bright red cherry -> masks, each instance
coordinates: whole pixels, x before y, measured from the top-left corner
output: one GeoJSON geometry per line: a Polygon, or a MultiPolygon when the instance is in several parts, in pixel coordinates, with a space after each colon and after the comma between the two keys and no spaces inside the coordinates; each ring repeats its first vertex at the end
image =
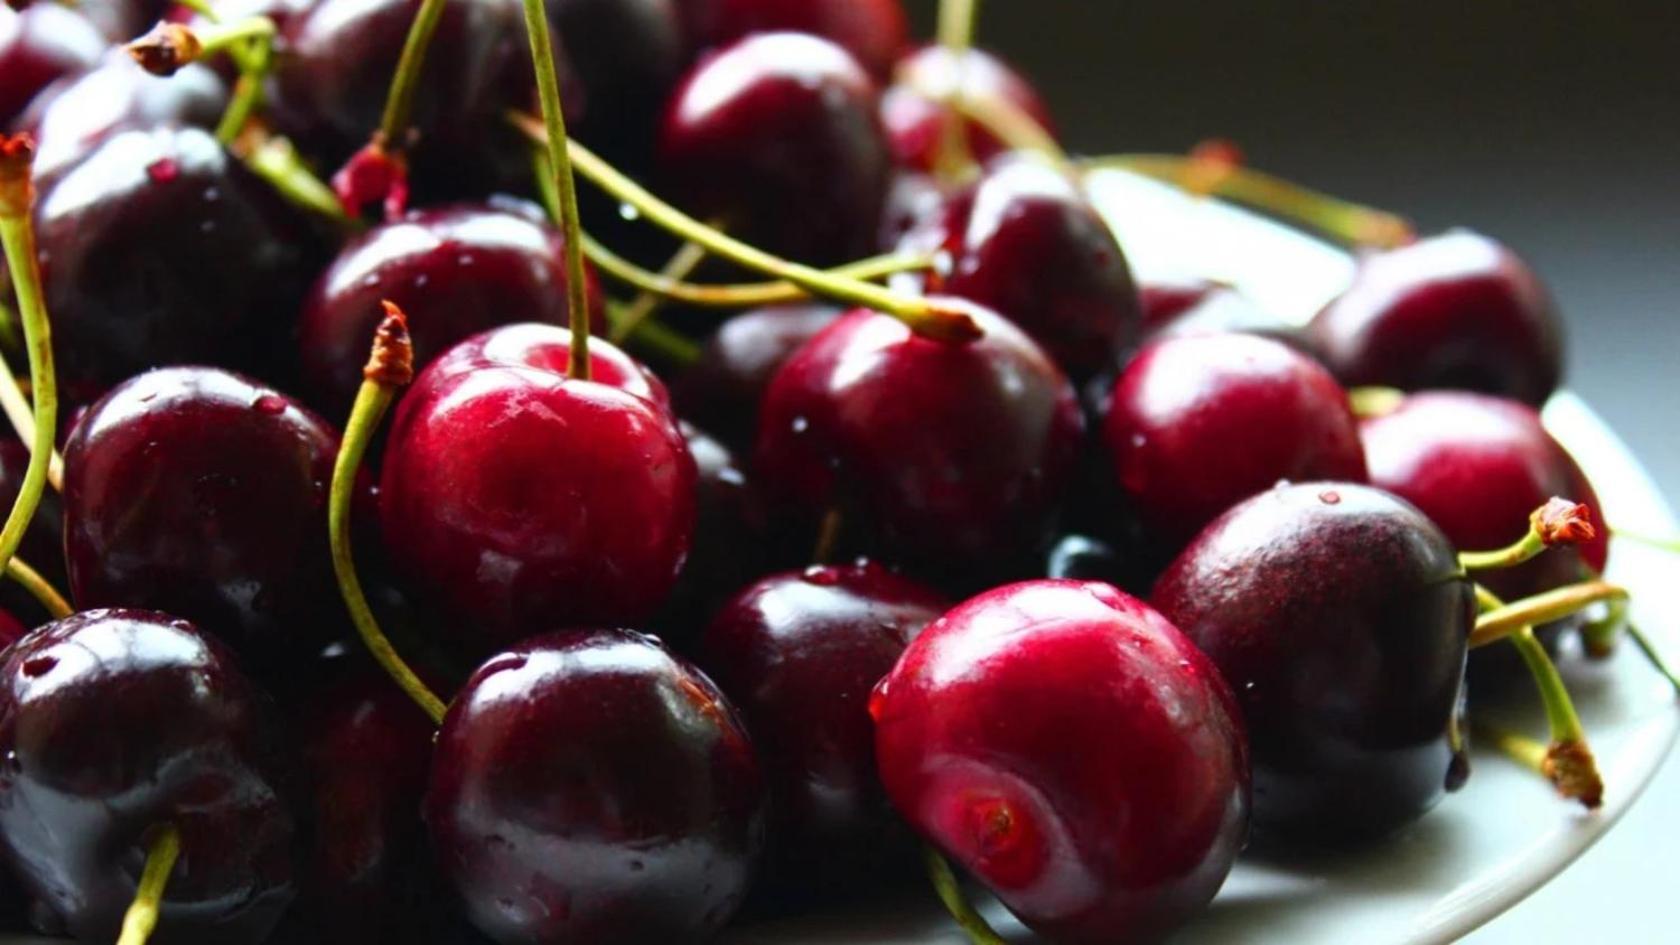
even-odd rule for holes
{"type": "Polygon", "coordinates": [[[741,903],[763,840],[763,784],[751,744],[733,709],[708,679],[651,640],[625,630],[581,630],[539,637],[493,657],[478,669],[452,703],[438,738],[424,813],[440,868],[458,894],[473,925],[497,943],[604,945],[702,941],[721,929],[741,903]]]}
{"type": "Polygon", "coordinates": [[[1277,341],[1243,334],[1210,334],[1170,338],[1147,345],[1122,372],[1114,388],[1101,430],[1117,485],[1155,542],[1170,553],[1230,506],[1282,480],[1365,480],[1366,472],[1357,426],[1344,392],[1320,365],[1277,341]]]}
{"type": "Polygon", "coordinates": [[[1225,879],[1247,833],[1249,773],[1245,739],[1231,694],[1208,659],[1151,607],[1103,583],[1036,581],[1000,587],[965,602],[925,629],[879,687],[872,703],[881,776],[897,810],[939,849],[982,881],[1023,922],[1055,943],[1154,942],[1210,901],[1225,879]]]}
{"type": "MultiPolygon", "coordinates": [[[[882,117],[895,161],[901,167],[925,171],[935,170],[947,113],[940,100],[961,84],[965,98],[1000,100],[1035,120],[1046,132],[1055,133],[1046,104],[1027,80],[997,57],[981,49],[970,49],[961,61],[943,46],[931,45],[918,50],[897,64],[896,81],[882,97],[882,117]]],[[[975,159],[985,161],[1007,150],[1005,144],[970,121],[965,124],[969,147],[975,159]]]]}
{"type": "MultiPolygon", "coordinates": [[[[434,360],[436,375],[449,375],[491,367],[527,368],[563,375],[569,370],[572,339],[569,330],[553,324],[525,322],[499,326],[473,336],[450,348],[434,360]]],[[[654,373],[616,346],[595,338],[589,345],[592,378],[594,382],[630,393],[666,410],[670,408],[670,395],[665,385],[654,373]]]]}
{"type": "Polygon", "coordinates": [[[1357,484],[1320,482],[1280,486],[1250,498],[1211,523],[1162,575],[1150,600],[1216,663],[1243,707],[1253,750],[1255,830],[1272,840],[1346,844],[1385,834],[1421,815],[1444,795],[1456,760],[1447,734],[1460,705],[1468,640],[1476,610],[1472,588],[1447,537],[1415,507],[1385,492],[1357,484]]]}
{"type": "Polygon", "coordinates": [[[7,6],[0,10],[0,129],[9,128],[23,114],[37,94],[57,80],[80,73],[96,64],[106,45],[104,39],[90,22],[74,10],[55,3],[37,3],[20,12],[7,6]]]}
{"type": "Polygon", "coordinates": [[[819,36],[838,44],[854,56],[863,67],[879,80],[887,80],[909,41],[909,25],[901,0],[692,0],[684,5],[683,14],[698,43],[711,46],[722,46],[755,32],[792,31],[819,36]]]}
{"type": "Polygon", "coordinates": [[[871,873],[915,857],[881,787],[875,766],[874,729],[866,707],[873,687],[893,668],[908,642],[949,607],[937,593],[866,561],[844,566],[819,566],[767,576],[741,591],[717,612],[699,644],[699,662],[739,707],[753,736],[768,780],[771,814],[768,883],[776,888],[833,895],[838,889],[872,885],[871,873]]]}
{"type": "Polygon", "coordinates": [[[1316,316],[1311,327],[1332,371],[1348,386],[1381,385],[1404,389],[1455,388],[1495,394],[1539,405],[1558,387],[1562,373],[1562,324],[1551,297],[1535,273],[1507,247],[1474,232],[1456,231],[1363,258],[1350,288],[1316,316]]]}
{"type": "Polygon", "coordinates": [[[171,368],[145,373],[111,390],[81,421],[65,447],[65,547],[70,566],[70,594],[80,607],[126,606],[160,608],[185,615],[241,653],[255,672],[274,659],[293,661],[313,656],[345,624],[327,553],[326,510],[330,479],[339,444],[337,431],[291,399],[244,376],[210,368],[171,368]]]}
{"type": "Polygon", "coordinates": [[[793,353],[839,317],[842,311],[821,302],[775,306],[743,312],[726,320],[708,340],[699,358],[676,379],[674,395],[682,415],[736,449],[750,450],[758,428],[759,407],[775,373],[793,353]]]}
{"type": "Polygon", "coordinates": [[[754,34],[703,60],[681,83],[667,110],[660,139],[659,165],[688,209],[705,218],[718,220],[729,232],[771,251],[812,264],[840,263],[871,254],[888,186],[889,159],[876,112],[877,89],[868,75],[844,49],[825,40],[798,32],[754,34]]]}
{"type": "Polygon", "coordinates": [[[949,200],[942,217],[908,233],[900,245],[903,250],[944,253],[940,271],[922,278],[939,292],[966,298],[1010,318],[1042,345],[1073,378],[1082,379],[1117,366],[1120,350],[1138,337],[1140,303],[1128,263],[1111,230],[1074,181],[1050,165],[1030,156],[1005,156],[988,165],[982,178],[949,200]]]}
{"type": "MultiPolygon", "coordinates": [[[[495,200],[489,205],[455,205],[426,209],[375,227],[350,242],[316,282],[303,306],[298,340],[304,383],[312,401],[337,416],[346,413],[359,387],[372,333],[382,316],[381,301],[398,303],[408,317],[417,369],[473,334],[517,321],[566,325],[568,313],[563,237],[532,206],[513,200],[495,200]]],[[[588,273],[592,322],[603,322],[602,296],[591,267],[588,273]]]]}
{"type": "Polygon", "coordinates": [[[32,895],[80,941],[114,941],[135,889],[151,830],[171,824],[180,834],[180,854],[163,895],[157,941],[253,945],[264,940],[293,898],[296,830],[284,788],[290,773],[272,704],[239,671],[231,654],[187,622],[150,611],[106,610],[81,613],[38,629],[8,650],[0,664],[0,749],[8,763],[0,785],[0,851],[32,895]]]}
{"type": "MultiPolygon", "coordinates": [[[[614,382],[648,385],[644,376],[586,381],[567,377],[563,355],[551,347],[551,365],[536,364],[544,349],[516,345],[508,358],[447,353],[426,370],[400,402],[386,450],[380,501],[384,537],[391,562],[410,588],[440,608],[456,644],[476,655],[528,635],[533,626],[559,627],[595,624],[638,626],[665,601],[689,550],[695,514],[695,464],[667,408],[614,382]]],[[[598,338],[589,349],[597,366],[610,356],[629,360],[598,338]]],[[[524,326],[559,333],[553,326],[524,326]]]]}
{"type": "Polygon", "coordinates": [[[1046,542],[1074,465],[1084,425],[1072,387],[1050,358],[1018,328],[995,313],[971,305],[967,308],[983,335],[970,344],[948,344],[916,336],[899,320],[865,310],[851,311],[817,335],[783,364],[765,394],[753,471],[786,522],[812,523],[831,510],[839,511],[847,534],[876,558],[969,585],[1037,554],[1046,542]]]}

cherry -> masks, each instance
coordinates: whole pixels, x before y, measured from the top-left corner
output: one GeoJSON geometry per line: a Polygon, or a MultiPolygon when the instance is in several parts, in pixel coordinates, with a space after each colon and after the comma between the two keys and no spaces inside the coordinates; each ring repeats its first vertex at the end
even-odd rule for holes
{"type": "Polygon", "coordinates": [[[736,449],[750,449],[758,427],[758,409],[774,374],[797,349],[839,317],[841,311],[827,304],[814,302],[775,306],[743,312],[726,320],[709,339],[697,360],[676,379],[674,395],[681,414],[736,449]]]}
{"type": "Polygon", "coordinates": [[[1415,507],[1381,490],[1356,484],[1321,482],[1279,486],[1244,501],[1210,524],[1172,563],[1156,585],[1150,601],[1216,662],[1242,706],[1253,745],[1255,830],[1275,841],[1343,844],[1378,837],[1420,816],[1444,795],[1456,758],[1448,733],[1459,710],[1469,633],[1476,615],[1474,592],[1446,535],[1415,507]]]}
{"type": "Polygon", "coordinates": [[[762,780],[750,741],[729,704],[709,680],[647,637],[619,630],[581,630],[538,637],[493,657],[477,670],[453,702],[438,737],[424,813],[442,873],[455,888],[472,923],[496,942],[585,943],[593,944],[698,941],[719,930],[740,904],[763,840],[762,780]]]}
{"type": "MultiPolygon", "coordinates": [[[[905,168],[932,172],[936,167],[947,114],[942,100],[956,89],[960,81],[965,100],[996,100],[1035,120],[1040,127],[1053,134],[1055,130],[1046,105],[1032,86],[1006,63],[984,50],[970,48],[960,60],[946,47],[929,44],[904,58],[897,67],[897,81],[883,94],[881,114],[895,162],[905,168]]],[[[989,132],[971,122],[965,123],[969,151],[982,162],[1004,152],[1007,146],[989,132]]]]}
{"type": "Polygon", "coordinates": [[[186,622],[146,610],[98,610],[75,615],[37,630],[9,649],[0,665],[0,748],[9,762],[0,784],[0,848],[26,887],[82,941],[115,941],[153,832],[172,826],[180,836],[180,856],[164,890],[159,940],[193,943],[256,943],[263,940],[293,897],[295,828],[285,795],[288,768],[271,703],[239,671],[227,650],[186,622]]]}
{"type": "MultiPolygon", "coordinates": [[[[1138,295],[1127,261],[1107,224],[1072,179],[1033,156],[1005,156],[988,165],[981,179],[951,198],[941,219],[910,231],[898,248],[908,251],[946,254],[939,273],[920,280],[944,293],[963,297],[1007,316],[1030,334],[1077,380],[1116,366],[1120,349],[1136,339],[1140,317],[1138,295]]],[[[918,282],[917,273],[902,278],[918,282]]]]}
{"type": "MultiPolygon", "coordinates": [[[[558,231],[544,223],[537,208],[513,200],[494,200],[488,205],[454,205],[425,209],[373,228],[350,242],[316,282],[305,301],[299,324],[299,347],[304,384],[313,402],[337,416],[347,411],[361,381],[369,340],[381,316],[381,300],[395,301],[407,314],[418,368],[474,333],[515,321],[566,325],[568,314],[563,239],[558,231]]],[[[591,320],[604,327],[603,297],[590,270],[591,320]]]]}
{"type": "Polygon", "coordinates": [[[1182,316],[1218,295],[1229,286],[1211,280],[1194,277],[1163,279],[1158,277],[1140,283],[1138,288],[1142,326],[1145,331],[1152,333],[1169,325],[1182,316]]]}
{"type": "Polygon", "coordinates": [[[1332,370],[1347,385],[1386,385],[1403,389],[1454,388],[1491,393],[1539,405],[1558,387],[1562,372],[1562,323],[1549,295],[1535,273],[1509,249],[1486,236],[1458,230],[1363,258],[1350,288],[1318,313],[1310,326],[1332,370]]]}
{"type": "MultiPolygon", "coordinates": [[[[538,323],[516,323],[491,329],[473,336],[449,349],[436,359],[434,375],[445,376],[491,367],[529,368],[562,375],[568,372],[572,343],[571,333],[560,326],[538,323]]],[[[591,377],[595,382],[627,392],[668,411],[671,405],[669,391],[656,375],[621,349],[597,339],[589,342],[591,377]]]]}
{"type": "Polygon", "coordinates": [[[1301,328],[1260,307],[1251,299],[1234,288],[1210,283],[1175,285],[1158,283],[1139,292],[1144,299],[1144,339],[1149,340],[1193,334],[1240,333],[1267,337],[1284,343],[1317,360],[1323,360],[1313,338],[1301,328]]]}
{"type": "Polygon", "coordinates": [[[203,362],[238,368],[264,368],[297,306],[315,250],[306,221],[203,130],[187,128],[124,131],[105,138],[80,160],[43,180],[35,219],[61,383],[70,400],[88,402],[119,381],[156,365],[203,362]]]}
{"type": "Polygon", "coordinates": [[[966,309],[983,335],[971,344],[950,344],[919,337],[898,320],[866,310],[850,311],[800,348],[777,372],[764,398],[753,470],[785,521],[809,523],[838,509],[847,532],[869,536],[860,544],[872,555],[966,585],[1013,566],[1015,556],[1035,556],[1048,539],[1063,489],[1069,484],[1084,425],[1074,393],[1062,372],[1020,329],[994,313],[972,305],[966,309]]]}
{"type": "Polygon", "coordinates": [[[1235,503],[1282,480],[1340,479],[1362,481],[1367,476],[1356,424],[1345,394],[1323,367],[1279,342],[1249,335],[1217,334],[1170,338],[1147,345],[1125,369],[1115,384],[1101,431],[1118,487],[1159,549],[1179,549],[1207,523],[1235,503]]]}
{"type": "Polygon", "coordinates": [[[873,726],[866,709],[871,690],[893,667],[911,639],[948,608],[941,595],[866,561],[844,566],[819,566],[767,576],[741,591],[719,610],[700,640],[699,661],[742,712],[759,751],[769,788],[770,834],[768,882],[780,888],[831,894],[838,888],[868,885],[869,875],[896,860],[915,860],[878,780],[875,766],[873,726]]]}
{"type": "Polygon", "coordinates": [[[0,9],[0,130],[8,129],[22,115],[36,95],[57,80],[80,73],[96,64],[105,47],[104,39],[87,19],[73,10],[54,3],[37,3],[20,12],[7,7],[0,9]]]}
{"type": "Polygon", "coordinates": [[[690,211],[701,217],[718,218],[731,233],[777,254],[815,264],[837,264],[870,254],[887,191],[889,160],[876,112],[877,90],[868,75],[842,47],[806,34],[785,32],[750,35],[704,60],[683,79],[666,112],[659,147],[659,165],[690,211]]]}
{"type": "Polygon", "coordinates": [[[456,644],[477,655],[527,634],[531,626],[638,625],[664,602],[689,550],[695,511],[695,463],[668,410],[642,392],[651,383],[638,370],[631,378],[615,378],[603,367],[611,357],[635,364],[599,338],[590,344],[590,357],[601,381],[569,378],[558,327],[514,325],[480,337],[505,337],[508,331],[553,334],[549,348],[509,344],[507,353],[489,358],[469,350],[447,353],[423,373],[399,404],[386,451],[380,502],[386,548],[396,572],[442,612],[456,644]]]}
{"type": "Polygon", "coordinates": [[[881,776],[895,807],[915,828],[984,883],[1022,921],[1051,941],[1074,943],[1152,941],[1164,935],[1214,896],[1244,842],[1248,818],[1248,758],[1235,703],[1210,661],[1151,607],[1103,583],[1036,581],[996,588],[962,604],[925,629],[878,688],[871,704],[881,776]]]}
{"type": "Polygon", "coordinates": [[[597,151],[641,168],[651,153],[659,111],[689,63],[690,45],[678,7],[695,5],[681,0],[548,0],[549,15],[575,81],[569,91],[578,119],[575,130],[597,151]]]}
{"type": "Polygon", "coordinates": [[[901,0],[690,0],[683,9],[689,29],[701,45],[721,46],[753,33],[792,31],[823,37],[848,50],[876,79],[887,80],[909,41],[909,25],[901,0]]]}
{"type": "Polygon", "coordinates": [[[70,564],[70,594],[81,607],[124,606],[163,608],[189,617],[239,651],[253,671],[270,668],[268,662],[310,657],[344,625],[342,606],[333,590],[325,525],[329,482],[340,439],[333,428],[289,398],[246,377],[213,368],[182,367],[147,372],[116,387],[87,412],[65,448],[65,549],[70,564]]]}
{"type": "MultiPolygon", "coordinates": [[[[0,610],[0,651],[7,649],[28,634],[29,628],[10,612],[5,610],[0,610]]],[[[7,889],[0,889],[0,899],[11,891],[7,889]]]]}

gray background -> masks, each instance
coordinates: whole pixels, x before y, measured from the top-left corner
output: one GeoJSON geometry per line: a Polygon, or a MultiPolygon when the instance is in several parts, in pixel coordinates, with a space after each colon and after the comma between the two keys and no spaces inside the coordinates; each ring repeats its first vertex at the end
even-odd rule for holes
{"type": "MultiPolygon", "coordinates": [[[[983,0],[978,37],[1031,75],[1052,106],[1068,145],[1080,151],[1181,150],[1208,136],[1230,137],[1243,147],[1251,164],[1344,196],[1403,212],[1427,230],[1469,225],[1509,242],[1548,279],[1571,328],[1568,383],[1592,402],[1640,455],[1672,501],[1680,501],[1680,439],[1674,428],[1680,301],[1680,2],[1460,0],[1273,0],[1265,3],[1205,0],[983,0]]],[[[1660,926],[1672,913],[1674,846],[1680,843],[1680,764],[1671,760],[1658,782],[1615,831],[1563,877],[1473,938],[1476,945],[1608,940],[1628,945],[1674,941],[1660,926]]],[[[912,0],[921,35],[929,35],[933,0],[912,0]]]]}

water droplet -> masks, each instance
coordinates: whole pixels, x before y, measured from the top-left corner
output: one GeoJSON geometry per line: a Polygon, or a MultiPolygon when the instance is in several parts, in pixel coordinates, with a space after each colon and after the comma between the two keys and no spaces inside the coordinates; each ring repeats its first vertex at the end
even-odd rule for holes
{"type": "Polygon", "coordinates": [[[818,565],[813,565],[806,568],[802,574],[803,580],[811,584],[824,587],[833,586],[839,582],[840,576],[838,569],[830,566],[818,565]]]}
{"type": "Polygon", "coordinates": [[[203,199],[207,202],[217,202],[221,197],[220,189],[215,186],[210,186],[205,189],[202,194],[203,199]]]}
{"type": "Polygon", "coordinates": [[[809,428],[809,419],[803,416],[799,416],[794,418],[791,424],[791,428],[794,433],[798,434],[806,432],[809,428]]]}
{"type": "Polygon", "coordinates": [[[622,219],[629,221],[639,220],[640,212],[636,207],[628,203],[621,203],[619,207],[619,213],[622,219]]]}
{"type": "Polygon", "coordinates": [[[256,398],[252,406],[258,411],[266,415],[277,415],[284,412],[287,405],[284,397],[274,393],[264,393],[256,398]]]}
{"type": "Polygon", "coordinates": [[[148,175],[153,182],[164,183],[170,181],[177,177],[179,172],[179,165],[172,158],[159,158],[148,165],[146,169],[148,175]]]}
{"type": "Polygon", "coordinates": [[[1327,505],[1338,505],[1341,501],[1341,495],[1337,490],[1330,489],[1319,492],[1318,497],[1321,502],[1327,505]]]}

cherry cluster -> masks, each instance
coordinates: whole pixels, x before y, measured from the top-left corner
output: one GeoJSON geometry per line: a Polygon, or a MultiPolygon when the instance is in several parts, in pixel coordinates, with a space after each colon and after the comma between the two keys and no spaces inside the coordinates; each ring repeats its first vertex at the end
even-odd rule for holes
{"type": "Polygon", "coordinates": [[[972,41],[974,3],[946,0],[937,43],[914,46],[898,0],[42,0],[1,14],[0,160],[2,405],[18,436],[0,438],[0,496],[12,504],[0,538],[0,898],[14,923],[91,942],[485,942],[552,945],[703,941],[735,922],[884,895],[922,871],[975,942],[999,941],[966,898],[953,862],[1048,942],[1107,943],[1157,940],[1205,906],[1250,842],[1278,856],[1371,843],[1421,816],[1468,777],[1468,698],[1533,679],[1550,736],[1486,733],[1571,799],[1596,808],[1603,781],[1554,661],[1565,633],[1602,658],[1625,632],[1626,591],[1603,580],[1610,534],[1591,485],[1536,412],[1561,383],[1561,321],[1539,279],[1509,248],[1471,231],[1419,237],[1401,220],[1250,171],[1225,143],[1178,155],[1068,156],[1032,84],[972,41]],[[1086,189],[1087,176],[1113,167],[1272,213],[1360,251],[1354,283],[1303,328],[1214,279],[1141,285],[1086,189]]]}

